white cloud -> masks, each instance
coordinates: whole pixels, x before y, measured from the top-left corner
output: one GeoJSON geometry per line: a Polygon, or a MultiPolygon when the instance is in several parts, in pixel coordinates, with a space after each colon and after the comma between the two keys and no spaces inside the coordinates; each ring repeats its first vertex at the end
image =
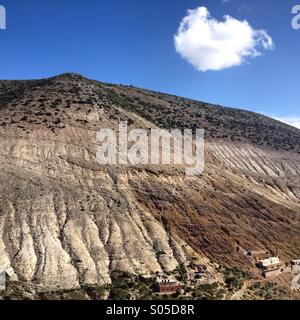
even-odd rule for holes
{"type": "Polygon", "coordinates": [[[224,21],[219,21],[211,17],[209,12],[206,7],[200,7],[193,10],[188,10],[187,15],[182,20],[174,39],[176,50],[186,60],[200,71],[215,70],[220,70],[231,67],[241,65],[247,57],[256,57],[261,55],[259,49],[272,50],[274,47],[273,40],[264,29],[256,30],[245,20],[241,21],[227,15],[224,17],[224,21]]]}
{"type": "Polygon", "coordinates": [[[273,117],[273,118],[282,122],[288,124],[292,126],[300,129],[300,118],[298,117],[273,117]]]}

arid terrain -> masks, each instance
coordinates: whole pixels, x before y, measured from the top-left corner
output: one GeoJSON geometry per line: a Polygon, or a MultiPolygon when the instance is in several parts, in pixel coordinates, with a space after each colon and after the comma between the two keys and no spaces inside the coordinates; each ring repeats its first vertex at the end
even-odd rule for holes
{"type": "MultiPolygon", "coordinates": [[[[109,285],[116,270],[135,275],[150,275],[156,272],[171,272],[194,261],[205,265],[217,279],[222,278],[220,266],[236,267],[251,272],[253,267],[245,257],[237,251],[237,246],[249,250],[267,250],[279,255],[286,262],[300,257],[300,130],[259,114],[217,106],[128,86],[120,86],[93,81],[76,74],[65,74],[48,79],[25,81],[0,81],[0,266],[6,270],[12,281],[22,283],[32,289],[39,288],[44,291],[65,290],[94,285],[101,286],[109,285]],[[188,177],[179,167],[142,166],[138,167],[102,166],[96,162],[97,141],[96,132],[103,128],[117,128],[121,121],[127,121],[130,128],[205,128],[205,170],[202,175],[188,177]]],[[[225,297],[221,292],[219,298],[225,297]]]]}

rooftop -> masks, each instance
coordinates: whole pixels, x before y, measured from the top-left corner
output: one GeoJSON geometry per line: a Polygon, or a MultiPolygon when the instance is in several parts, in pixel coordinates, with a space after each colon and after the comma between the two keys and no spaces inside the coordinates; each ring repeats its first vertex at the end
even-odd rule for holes
{"type": "Polygon", "coordinates": [[[272,258],[264,259],[259,261],[263,266],[267,266],[275,264],[278,264],[282,262],[280,261],[279,257],[270,257],[272,258]]]}

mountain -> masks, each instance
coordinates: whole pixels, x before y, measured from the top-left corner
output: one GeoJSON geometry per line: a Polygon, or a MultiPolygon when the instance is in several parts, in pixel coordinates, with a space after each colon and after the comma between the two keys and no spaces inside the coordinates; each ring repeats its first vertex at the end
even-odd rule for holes
{"type": "Polygon", "coordinates": [[[128,86],[114,85],[90,80],[76,74],[65,74],[48,79],[23,81],[0,81],[0,264],[13,279],[38,285],[44,288],[71,288],[86,284],[105,284],[111,282],[111,273],[115,270],[144,275],[159,271],[170,271],[191,261],[201,262],[216,272],[216,264],[235,266],[250,270],[252,266],[242,254],[237,254],[237,246],[247,250],[267,250],[277,253],[286,261],[300,257],[300,130],[259,114],[205,103],[128,86]],[[205,172],[199,176],[186,176],[183,170],[174,166],[166,169],[156,166],[123,167],[119,166],[103,166],[96,162],[97,143],[96,132],[103,128],[117,128],[120,121],[127,121],[131,128],[205,128],[205,172]]]}

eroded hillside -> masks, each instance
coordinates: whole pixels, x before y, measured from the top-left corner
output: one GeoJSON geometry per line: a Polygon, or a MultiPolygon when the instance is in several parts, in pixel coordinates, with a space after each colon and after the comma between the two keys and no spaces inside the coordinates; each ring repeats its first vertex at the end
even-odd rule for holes
{"type": "Polygon", "coordinates": [[[132,273],[145,274],[162,270],[169,271],[192,259],[197,259],[213,268],[211,262],[249,267],[246,260],[235,252],[237,243],[245,249],[265,249],[277,251],[286,259],[300,257],[300,200],[299,161],[300,131],[269,118],[249,112],[215,106],[135,88],[110,85],[89,80],[75,74],[67,74],[49,79],[29,81],[0,81],[0,264],[8,270],[13,277],[47,287],[57,286],[69,288],[88,283],[109,283],[112,270],[124,270],[132,273]],[[105,167],[96,162],[96,132],[102,128],[117,128],[120,121],[127,121],[130,127],[204,128],[206,133],[206,161],[204,174],[198,177],[187,177],[181,169],[171,167],[165,170],[156,166],[130,167],[105,167]]]}

